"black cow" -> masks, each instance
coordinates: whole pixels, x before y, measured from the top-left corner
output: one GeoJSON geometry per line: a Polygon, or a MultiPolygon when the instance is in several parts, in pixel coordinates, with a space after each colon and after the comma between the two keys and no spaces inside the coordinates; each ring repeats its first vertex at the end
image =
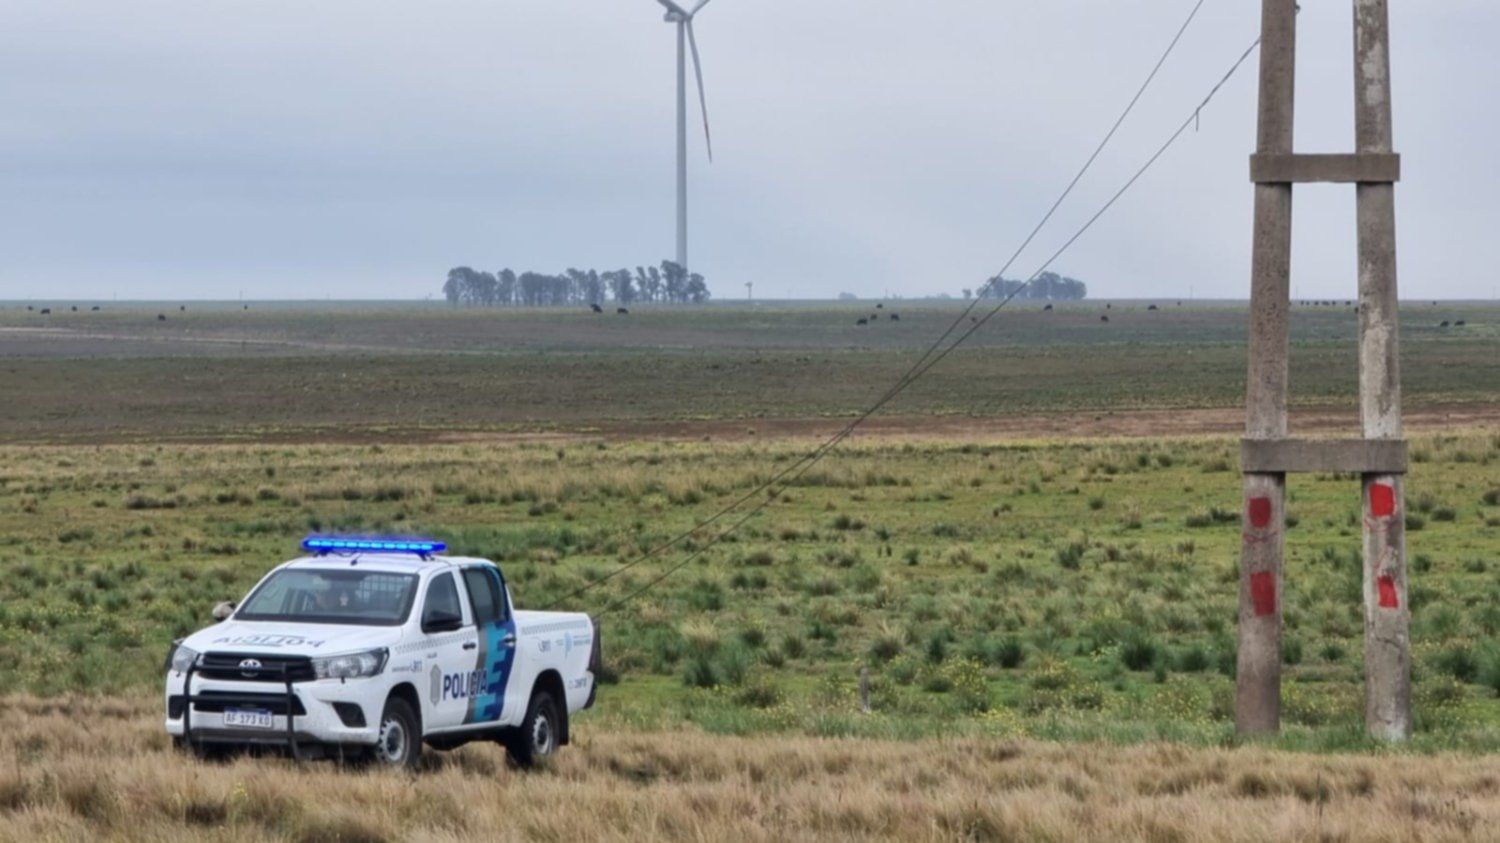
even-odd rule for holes
{"type": "Polygon", "coordinates": [[[900,317],[899,314],[893,313],[889,315],[891,321],[900,321],[900,317]]]}
{"type": "Polygon", "coordinates": [[[623,307],[619,307],[615,312],[619,315],[629,315],[629,310],[623,307]]]}
{"type": "Polygon", "coordinates": [[[1440,323],[1440,328],[1446,328],[1450,327],[1450,322],[1447,320],[1445,320],[1440,323]]]}
{"type": "Polygon", "coordinates": [[[1158,311],[1158,306],[1154,304],[1148,306],[1148,311],[1158,311]]]}
{"type": "Polygon", "coordinates": [[[101,306],[94,306],[90,308],[92,312],[97,312],[101,310],[101,306]]]}
{"type": "Polygon", "coordinates": [[[602,307],[598,303],[594,303],[590,305],[593,313],[602,313],[603,311],[602,307]]]}
{"type": "Polygon", "coordinates": [[[41,315],[50,315],[52,311],[50,308],[43,308],[40,312],[41,315]]]}
{"type": "Polygon", "coordinates": [[[1110,321],[1108,316],[1106,315],[1101,315],[1101,322],[1106,323],[1110,321]]]}
{"type": "Polygon", "coordinates": [[[864,326],[868,325],[868,319],[864,318],[859,318],[856,323],[857,326],[864,326]]]}
{"type": "Polygon", "coordinates": [[[1044,312],[1049,312],[1054,310],[1053,305],[1049,303],[1043,308],[1044,312]]]}
{"type": "Polygon", "coordinates": [[[1454,323],[1454,327],[1463,327],[1467,324],[1465,320],[1459,320],[1454,323]]]}
{"type": "Polygon", "coordinates": [[[164,313],[159,313],[156,319],[160,322],[163,322],[167,320],[167,318],[164,313]]]}
{"type": "Polygon", "coordinates": [[[879,309],[883,309],[883,303],[877,303],[876,308],[879,309]]]}

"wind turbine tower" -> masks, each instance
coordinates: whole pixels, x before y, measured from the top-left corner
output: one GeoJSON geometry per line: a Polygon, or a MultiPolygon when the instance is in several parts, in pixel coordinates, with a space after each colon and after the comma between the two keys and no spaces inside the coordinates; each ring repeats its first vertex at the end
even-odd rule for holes
{"type": "Polygon", "coordinates": [[[688,270],[687,130],[687,84],[686,75],[687,51],[691,51],[703,121],[708,158],[712,162],[712,147],[700,59],[693,28],[693,18],[710,0],[699,0],[689,11],[673,0],[657,0],[666,10],[665,21],[677,27],[677,172],[676,263],[688,270]]]}

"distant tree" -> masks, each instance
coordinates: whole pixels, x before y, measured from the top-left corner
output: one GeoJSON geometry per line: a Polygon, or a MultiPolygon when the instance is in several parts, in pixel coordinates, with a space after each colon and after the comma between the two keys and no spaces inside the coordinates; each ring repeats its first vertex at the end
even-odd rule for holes
{"type": "Polygon", "coordinates": [[[1087,297],[1087,287],[1085,283],[1076,279],[1064,277],[1052,272],[1045,272],[1033,279],[1030,284],[997,276],[991,279],[981,291],[981,298],[1004,298],[1013,296],[1028,300],[1051,301],[1081,300],[1087,297]]]}
{"type": "Polygon", "coordinates": [[[665,286],[666,300],[672,303],[680,303],[686,300],[687,271],[683,266],[672,261],[664,260],[661,265],[661,272],[665,286]]]}
{"type": "Polygon", "coordinates": [[[625,271],[616,272],[613,282],[613,292],[616,302],[622,304],[628,304],[634,301],[636,297],[636,291],[632,285],[632,279],[629,273],[625,271]]]}
{"type": "Polygon", "coordinates": [[[970,288],[964,288],[962,291],[962,296],[964,300],[969,300],[973,298],[973,290],[970,288]]]}
{"type": "Polygon", "coordinates": [[[598,271],[590,269],[586,280],[584,293],[582,299],[589,303],[595,303],[603,300],[605,296],[604,287],[601,275],[598,271]]]}
{"type": "Polygon", "coordinates": [[[687,298],[691,303],[700,304],[709,299],[711,295],[706,286],[704,276],[698,273],[692,273],[688,278],[685,290],[687,298]]]}
{"type": "Polygon", "coordinates": [[[603,272],[570,268],[557,275],[534,272],[517,273],[507,268],[495,273],[477,271],[469,267],[455,267],[448,272],[442,290],[445,300],[452,306],[540,306],[559,307],[583,304],[598,304],[611,295],[621,306],[638,300],[700,303],[709,300],[711,294],[702,275],[688,272],[672,261],[663,261],[661,267],[637,267],[634,272],[626,268],[603,272]]]}
{"type": "Polygon", "coordinates": [[[655,283],[644,267],[638,266],[635,271],[634,281],[636,288],[642,299],[649,302],[656,300],[656,285],[655,283]]]}
{"type": "Polygon", "coordinates": [[[840,292],[837,298],[841,301],[858,301],[858,296],[852,293],[846,292],[840,292]]]}
{"type": "Polygon", "coordinates": [[[662,274],[655,266],[647,267],[648,280],[650,288],[653,292],[653,301],[658,301],[667,300],[666,291],[662,274]]]}
{"type": "Polygon", "coordinates": [[[501,305],[512,306],[516,304],[517,286],[517,277],[515,272],[507,268],[500,271],[497,275],[497,297],[501,305]]]}
{"type": "Polygon", "coordinates": [[[456,267],[449,271],[442,290],[446,300],[452,305],[458,305],[462,300],[464,288],[464,279],[466,275],[473,272],[472,268],[464,267],[456,267]]]}

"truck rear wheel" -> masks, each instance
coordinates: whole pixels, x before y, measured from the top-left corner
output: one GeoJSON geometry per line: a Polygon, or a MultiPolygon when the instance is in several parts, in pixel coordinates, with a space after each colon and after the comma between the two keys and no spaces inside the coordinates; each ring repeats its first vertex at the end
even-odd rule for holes
{"type": "Polygon", "coordinates": [[[512,761],[521,768],[531,768],[543,762],[555,752],[558,747],[561,733],[557,706],[550,693],[544,690],[538,690],[533,694],[524,719],[519,727],[507,736],[505,742],[508,754],[512,761]]]}
{"type": "Polygon", "coordinates": [[[387,701],[381,718],[378,741],[372,752],[373,760],[380,766],[410,770],[415,768],[420,758],[422,747],[422,736],[418,719],[408,702],[398,697],[393,697],[387,701]]]}

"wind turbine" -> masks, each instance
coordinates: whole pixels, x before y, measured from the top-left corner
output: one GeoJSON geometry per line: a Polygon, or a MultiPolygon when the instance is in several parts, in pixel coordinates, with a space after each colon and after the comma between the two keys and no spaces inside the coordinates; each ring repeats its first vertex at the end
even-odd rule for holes
{"type": "Polygon", "coordinates": [[[676,261],[686,272],[688,265],[687,173],[687,115],[686,52],[691,50],[702,114],[709,162],[712,163],[712,147],[700,59],[693,28],[693,18],[710,0],[699,0],[689,11],[673,0],[657,0],[666,10],[665,21],[677,26],[677,216],[676,261]]]}

